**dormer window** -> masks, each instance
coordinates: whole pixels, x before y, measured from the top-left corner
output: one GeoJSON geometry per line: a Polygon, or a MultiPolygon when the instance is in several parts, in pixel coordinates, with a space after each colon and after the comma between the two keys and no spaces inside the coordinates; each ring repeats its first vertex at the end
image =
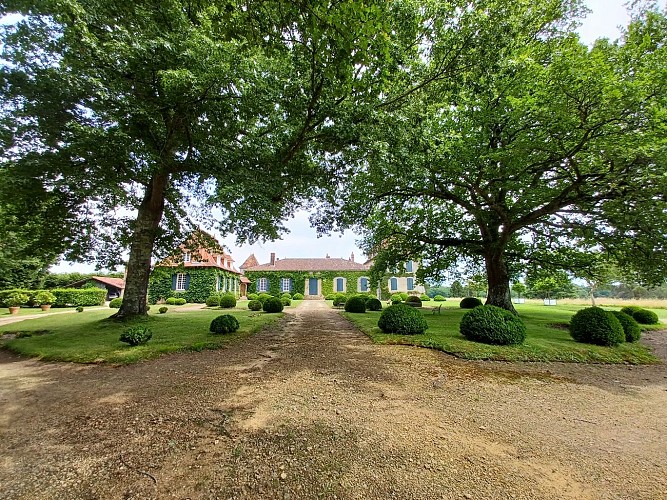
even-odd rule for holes
{"type": "Polygon", "coordinates": [[[189,252],[185,252],[183,255],[183,262],[190,262],[191,260],[191,253],[189,252]]]}
{"type": "Polygon", "coordinates": [[[217,257],[217,265],[220,266],[221,266],[221,257],[219,254],[217,257]]]}
{"type": "Polygon", "coordinates": [[[226,259],[224,259],[224,267],[227,268],[228,266],[228,260],[226,259]]]}

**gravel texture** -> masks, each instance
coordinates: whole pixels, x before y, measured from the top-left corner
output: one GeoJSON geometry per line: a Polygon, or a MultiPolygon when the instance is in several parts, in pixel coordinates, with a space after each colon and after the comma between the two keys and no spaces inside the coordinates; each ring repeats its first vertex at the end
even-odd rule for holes
{"type": "MultiPolygon", "coordinates": [[[[28,360],[0,351],[0,498],[51,499],[63,498],[378,499],[568,499],[667,499],[667,371],[663,365],[641,367],[561,364],[484,363],[458,360],[442,353],[413,347],[375,345],[323,302],[306,301],[277,325],[222,350],[172,355],[129,366],[86,366],[28,360]]],[[[653,332],[645,337],[661,356],[666,352],[665,332],[653,332]]]]}

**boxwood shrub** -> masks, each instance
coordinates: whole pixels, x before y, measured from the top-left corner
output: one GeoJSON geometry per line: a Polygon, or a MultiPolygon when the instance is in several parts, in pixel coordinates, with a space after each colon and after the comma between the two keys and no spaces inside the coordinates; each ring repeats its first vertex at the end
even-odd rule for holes
{"type": "Polygon", "coordinates": [[[302,300],[304,299],[304,295],[300,293],[295,293],[293,296],[293,300],[302,300]]]}
{"type": "Polygon", "coordinates": [[[333,293],[325,296],[325,300],[334,300],[336,296],[337,295],[333,293]]]}
{"type": "Polygon", "coordinates": [[[571,336],[578,342],[587,343],[605,346],[615,346],[625,341],[625,335],[622,325],[615,315],[610,312],[598,307],[591,307],[582,309],[575,313],[570,322],[569,328],[571,336]]]}
{"type": "Polygon", "coordinates": [[[236,306],[236,299],[234,295],[230,293],[226,293],[220,297],[220,307],[225,308],[232,308],[236,306]]]}
{"type": "Polygon", "coordinates": [[[475,297],[466,297],[461,300],[460,304],[460,308],[467,309],[472,309],[476,307],[481,306],[482,304],[481,300],[475,297]]]}
{"type": "Polygon", "coordinates": [[[397,293],[398,294],[395,294],[391,295],[390,299],[392,303],[393,304],[397,304],[403,302],[404,299],[403,299],[402,295],[397,293]]]}
{"type": "Polygon", "coordinates": [[[254,293],[249,293],[251,294],[247,294],[247,299],[251,301],[254,300],[258,300],[259,296],[258,294],[254,293]]]}
{"type": "Polygon", "coordinates": [[[273,296],[267,293],[263,292],[258,295],[258,300],[264,304],[264,302],[270,298],[274,298],[273,296]]]}
{"type": "Polygon", "coordinates": [[[469,340],[496,345],[518,345],[523,343],[526,337],[526,329],[524,323],[519,317],[504,309],[490,305],[481,305],[473,308],[462,317],[459,328],[462,335],[469,340]]]}
{"type": "Polygon", "coordinates": [[[271,313],[278,313],[282,311],[284,307],[280,299],[274,297],[270,297],[265,300],[263,304],[263,308],[264,312],[271,313]]]}
{"type": "Polygon", "coordinates": [[[248,303],[248,308],[253,311],[258,311],[262,309],[262,302],[258,300],[250,300],[248,303]]]}
{"type": "Polygon", "coordinates": [[[419,297],[422,302],[431,301],[431,299],[428,295],[424,294],[423,294],[419,297]]]}
{"type": "Polygon", "coordinates": [[[440,295],[435,295],[433,298],[434,301],[446,301],[446,298],[444,296],[440,295]]]}
{"type": "Polygon", "coordinates": [[[634,312],[642,310],[644,308],[637,306],[625,306],[619,310],[622,312],[630,316],[633,316],[634,312]]]}
{"type": "Polygon", "coordinates": [[[118,309],[121,307],[122,303],[122,298],[115,298],[110,301],[109,306],[111,308],[118,309]]]}
{"type": "Polygon", "coordinates": [[[220,304],[220,299],[219,295],[210,295],[206,300],[205,304],[209,307],[218,307],[220,304]]]}
{"type": "Polygon", "coordinates": [[[408,297],[405,302],[408,305],[412,307],[422,307],[422,303],[421,299],[417,296],[408,296],[408,297]]]}
{"type": "Polygon", "coordinates": [[[179,305],[185,305],[187,302],[185,298],[176,298],[174,304],[178,306],[179,305]]]}
{"type": "Polygon", "coordinates": [[[420,311],[404,304],[394,304],[383,310],[378,321],[378,326],[384,333],[395,333],[405,335],[423,334],[428,327],[427,323],[420,311]]]}
{"type": "Polygon", "coordinates": [[[635,342],[639,340],[641,336],[641,329],[638,322],[631,316],[627,314],[620,311],[611,311],[614,316],[619,320],[624,331],[625,337],[625,342],[635,342]]]}
{"type": "Polygon", "coordinates": [[[380,300],[374,297],[373,298],[369,298],[366,302],[366,309],[370,311],[380,311],[382,308],[382,304],[380,300]]]}
{"type": "Polygon", "coordinates": [[[160,314],[164,314],[167,313],[168,309],[167,307],[163,306],[158,309],[158,310],[160,314]]]}
{"type": "Polygon", "coordinates": [[[214,318],[210,325],[210,332],[217,334],[221,334],[232,333],[238,330],[239,326],[238,320],[233,316],[229,314],[225,314],[214,318]]]}
{"type": "Polygon", "coordinates": [[[408,293],[404,292],[401,292],[397,294],[400,295],[402,299],[402,301],[406,301],[407,300],[409,296],[408,293]]]}
{"type": "Polygon", "coordinates": [[[344,306],[347,300],[347,296],[345,294],[341,293],[336,293],[333,299],[333,306],[344,306]]]}
{"type": "Polygon", "coordinates": [[[283,305],[283,306],[288,307],[286,306],[291,306],[291,299],[287,297],[281,297],[281,299],[280,299],[283,305]]]}
{"type": "Polygon", "coordinates": [[[119,339],[122,342],[129,344],[131,346],[135,346],[147,343],[152,337],[152,331],[144,326],[136,326],[128,329],[124,331],[121,335],[119,339]]]}
{"type": "Polygon", "coordinates": [[[286,298],[291,300],[292,299],[292,295],[288,292],[285,292],[281,294],[280,298],[286,298]]]}
{"type": "Polygon", "coordinates": [[[634,312],[631,316],[640,324],[651,325],[659,323],[659,319],[656,313],[652,311],[644,309],[639,310],[634,312]]]}
{"type": "Polygon", "coordinates": [[[351,296],[345,303],[345,311],[353,313],[366,313],[366,297],[362,296],[351,296]]]}
{"type": "Polygon", "coordinates": [[[175,305],[177,299],[174,297],[170,297],[166,299],[165,303],[168,305],[175,305]]]}

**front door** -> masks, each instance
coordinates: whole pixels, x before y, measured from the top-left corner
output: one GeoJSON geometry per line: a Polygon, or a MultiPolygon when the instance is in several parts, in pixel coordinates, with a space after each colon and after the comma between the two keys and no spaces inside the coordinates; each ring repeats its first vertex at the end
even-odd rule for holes
{"type": "Polygon", "coordinates": [[[309,295],[313,296],[317,296],[318,294],[318,279],[314,278],[309,278],[309,295]]]}

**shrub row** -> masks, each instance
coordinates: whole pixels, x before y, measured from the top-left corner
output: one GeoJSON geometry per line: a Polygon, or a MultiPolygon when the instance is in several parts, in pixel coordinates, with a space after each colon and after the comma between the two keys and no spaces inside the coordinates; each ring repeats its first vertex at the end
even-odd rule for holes
{"type": "Polygon", "coordinates": [[[62,288],[64,289],[40,290],[8,289],[0,291],[0,306],[7,307],[5,300],[10,296],[16,294],[22,294],[28,297],[23,305],[32,306],[47,302],[38,301],[38,296],[44,297],[47,292],[55,297],[52,303],[53,307],[80,306],[96,306],[103,305],[106,298],[107,292],[105,289],[92,288],[82,289],[62,288]]]}
{"type": "Polygon", "coordinates": [[[571,319],[569,329],[572,337],[579,342],[605,346],[616,346],[624,342],[637,342],[641,336],[641,329],[635,315],[639,313],[639,317],[643,319],[642,312],[652,313],[643,309],[631,306],[617,311],[607,311],[598,307],[592,307],[580,310],[571,319]],[[626,312],[633,312],[632,316],[626,312]]]}
{"type": "Polygon", "coordinates": [[[659,319],[656,313],[640,307],[636,306],[626,306],[619,311],[632,317],[636,321],[640,324],[645,324],[650,325],[659,323],[659,319]]]}

